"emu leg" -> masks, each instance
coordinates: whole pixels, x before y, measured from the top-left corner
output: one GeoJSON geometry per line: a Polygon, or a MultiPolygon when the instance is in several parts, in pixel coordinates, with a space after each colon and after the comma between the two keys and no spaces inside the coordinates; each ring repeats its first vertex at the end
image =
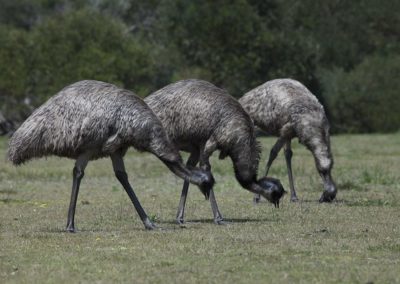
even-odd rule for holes
{"type": "Polygon", "coordinates": [[[73,171],[73,182],[71,195],[67,221],[66,231],[73,233],[76,232],[74,223],[74,219],[76,207],[77,200],[79,191],[80,183],[84,175],[84,169],[86,168],[88,161],[85,156],[82,156],[77,159],[73,171]]]}
{"type": "Polygon", "coordinates": [[[292,172],[291,161],[293,154],[292,150],[291,149],[291,142],[290,140],[285,144],[285,148],[284,152],[287,166],[289,182],[290,186],[291,197],[291,201],[294,202],[298,201],[298,198],[295,190],[293,176],[292,172]]]}
{"type": "Polygon", "coordinates": [[[111,157],[115,174],[117,178],[121,184],[124,188],[132,202],[138,214],[144,225],[147,230],[151,230],[157,228],[150,220],[141,205],[128,180],[128,175],[127,175],[122,157],[120,154],[113,154],[111,157]]]}
{"type": "Polygon", "coordinates": [[[210,200],[211,206],[213,213],[214,219],[214,223],[219,225],[223,225],[225,224],[222,216],[218,208],[218,206],[215,197],[213,189],[211,189],[210,194],[210,200]]]}
{"type": "MultiPolygon", "coordinates": [[[[176,222],[181,225],[184,223],[184,213],[187,195],[188,194],[189,182],[188,180],[185,180],[183,186],[179,204],[176,218],[176,222]]],[[[197,151],[191,153],[186,164],[189,167],[194,167],[198,163],[199,157],[199,152],[197,151]]]]}
{"type": "MultiPolygon", "coordinates": [[[[277,141],[272,148],[270,152],[269,158],[266,167],[266,171],[265,176],[267,176],[270,168],[273,162],[276,158],[279,152],[285,143],[286,141],[284,138],[280,137],[279,137],[277,141]]],[[[261,196],[260,194],[255,194],[253,200],[253,202],[256,204],[260,202],[261,196]]]]}
{"type": "MultiPolygon", "coordinates": [[[[223,218],[218,208],[218,207],[213,189],[211,187],[209,199],[210,201],[213,214],[214,218],[214,223],[220,225],[221,225],[225,224],[223,220],[223,218]]],[[[209,156],[212,154],[210,152],[212,148],[210,146],[210,149],[205,149],[200,155],[200,167],[204,170],[210,171],[211,170],[211,166],[209,162],[209,156]]]]}

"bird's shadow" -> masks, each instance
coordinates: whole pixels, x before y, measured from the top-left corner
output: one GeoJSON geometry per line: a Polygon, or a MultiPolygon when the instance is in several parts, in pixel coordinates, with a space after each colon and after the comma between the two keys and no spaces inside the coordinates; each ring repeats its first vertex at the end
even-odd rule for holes
{"type": "MultiPolygon", "coordinates": [[[[290,199],[286,205],[286,206],[290,206],[293,204],[309,203],[312,204],[312,203],[317,204],[334,204],[339,203],[339,204],[343,203],[347,203],[347,201],[342,199],[336,199],[331,202],[319,202],[319,199],[300,199],[297,201],[290,201],[290,199]]],[[[256,206],[261,205],[265,203],[270,203],[267,201],[259,201],[260,202],[255,204],[256,206]]],[[[284,209],[285,203],[281,203],[281,208],[283,207],[284,209]],[[283,204],[284,206],[282,206],[283,204]]]]}
{"type": "MultiPolygon", "coordinates": [[[[224,222],[228,224],[243,223],[248,223],[267,222],[277,222],[278,220],[270,218],[223,218],[224,222]]],[[[207,218],[203,218],[205,219],[187,219],[184,224],[213,224],[215,220],[207,218]]],[[[175,220],[171,221],[172,220],[167,220],[163,221],[159,221],[158,223],[163,224],[178,225],[175,220]]]]}

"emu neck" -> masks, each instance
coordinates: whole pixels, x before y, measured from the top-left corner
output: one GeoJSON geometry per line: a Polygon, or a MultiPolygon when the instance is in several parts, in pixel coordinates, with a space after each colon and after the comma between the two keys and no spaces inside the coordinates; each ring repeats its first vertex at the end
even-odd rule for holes
{"type": "Polygon", "coordinates": [[[253,137],[244,143],[236,143],[236,144],[230,154],[233,164],[236,178],[243,188],[249,189],[257,180],[257,173],[259,161],[260,153],[260,149],[257,143],[253,137]]]}

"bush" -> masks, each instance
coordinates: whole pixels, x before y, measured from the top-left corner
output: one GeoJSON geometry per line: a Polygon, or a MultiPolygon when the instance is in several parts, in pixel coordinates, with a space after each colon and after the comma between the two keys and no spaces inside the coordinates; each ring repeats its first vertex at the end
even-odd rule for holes
{"type": "Polygon", "coordinates": [[[196,76],[203,78],[228,89],[232,95],[238,96],[270,79],[278,77],[292,77],[304,82],[309,80],[314,69],[314,56],[309,49],[309,45],[298,34],[279,30],[282,24],[273,17],[269,17],[269,13],[278,16],[279,12],[276,4],[272,1],[255,4],[248,1],[240,0],[216,2],[212,1],[198,2],[194,1],[173,0],[163,2],[158,11],[160,17],[155,24],[160,31],[159,42],[178,54],[180,61],[176,67],[175,78],[178,79],[196,76]],[[264,10],[269,12],[264,15],[264,10]]]}
{"type": "Polygon", "coordinates": [[[377,55],[368,57],[351,71],[347,72],[337,69],[333,71],[324,72],[322,76],[322,82],[324,90],[324,98],[330,111],[332,127],[334,132],[359,132],[363,133],[378,132],[388,132],[400,130],[400,102],[399,97],[400,83],[399,79],[400,75],[400,55],[385,56],[377,55]]]}
{"type": "Polygon", "coordinates": [[[29,67],[27,63],[28,54],[27,51],[28,42],[27,35],[25,31],[7,26],[0,26],[0,40],[1,44],[0,53],[0,111],[9,119],[14,119],[25,113],[29,113],[30,111],[24,103],[25,93],[27,92],[28,86],[29,67]]]}
{"type": "Polygon", "coordinates": [[[114,83],[144,95],[148,92],[152,85],[152,79],[156,70],[151,63],[150,48],[143,42],[139,43],[133,36],[126,32],[127,28],[120,22],[93,11],[82,10],[51,19],[35,27],[32,33],[33,48],[32,53],[32,70],[31,85],[33,86],[32,95],[40,104],[45,99],[55,93],[68,84],[85,79],[94,79],[114,83]]]}

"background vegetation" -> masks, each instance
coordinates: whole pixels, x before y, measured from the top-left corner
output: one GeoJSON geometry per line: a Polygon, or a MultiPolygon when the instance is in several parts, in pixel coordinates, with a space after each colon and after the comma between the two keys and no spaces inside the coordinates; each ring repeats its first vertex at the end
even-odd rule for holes
{"type": "MultiPolygon", "coordinates": [[[[318,199],[323,189],[311,153],[293,140],[293,168],[300,201],[292,204],[286,195],[279,210],[265,201],[254,207],[251,194],[242,189],[235,180],[231,162],[213,157],[212,163],[217,184],[215,190],[221,213],[231,223],[225,226],[213,225],[210,205],[195,186],[189,190],[186,214],[186,229],[174,224],[182,183],[152,155],[128,151],[125,161],[132,185],[146,211],[164,231],[145,231],[128,197],[114,176],[110,159],[103,159],[89,163],[82,184],[78,201],[76,218],[77,234],[64,233],[72,179],[73,161],[54,157],[33,161],[24,166],[16,168],[9,163],[0,163],[0,276],[3,283],[222,283],[400,283],[400,217],[399,134],[385,135],[338,135],[333,137],[332,142],[336,166],[332,174],[339,188],[337,200],[331,204],[319,204],[318,199]]],[[[289,188],[284,156],[280,154],[271,169],[271,175],[280,178],[285,188],[289,188]]],[[[262,137],[263,155],[260,167],[264,168],[269,150],[275,139],[262,137]]],[[[7,140],[0,137],[0,157],[5,155],[7,140]]]]}
{"type": "Polygon", "coordinates": [[[335,132],[385,132],[400,130],[400,102],[398,98],[400,70],[400,18],[398,14],[400,2],[396,0],[315,1],[311,0],[232,0],[228,1],[142,0],[0,0],[0,111],[7,120],[18,123],[28,116],[34,108],[68,84],[81,79],[96,79],[111,82],[132,90],[143,96],[175,80],[192,77],[205,79],[227,89],[236,97],[266,81],[280,77],[291,77],[303,82],[324,103],[335,132]]]}

